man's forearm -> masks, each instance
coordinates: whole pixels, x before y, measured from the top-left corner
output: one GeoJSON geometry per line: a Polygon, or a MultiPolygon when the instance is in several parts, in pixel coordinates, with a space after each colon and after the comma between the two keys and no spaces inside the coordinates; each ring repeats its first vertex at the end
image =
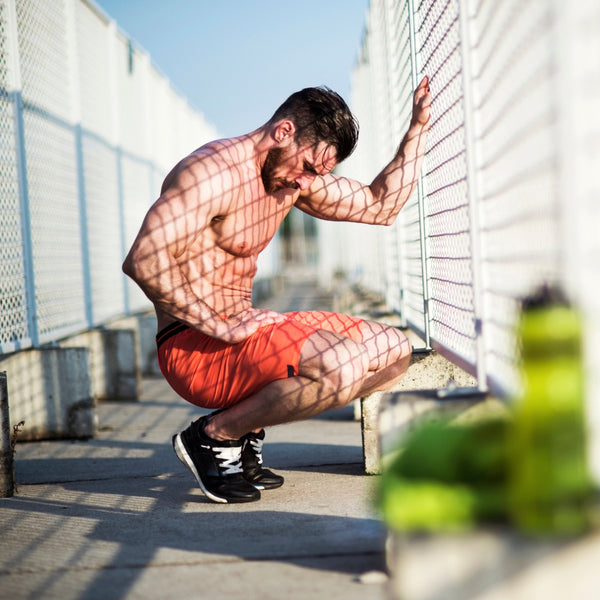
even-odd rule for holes
{"type": "Polygon", "coordinates": [[[410,127],[403,139],[393,159],[376,177],[370,185],[371,191],[375,200],[381,207],[380,217],[382,224],[388,225],[392,223],[413,192],[417,185],[424,158],[429,125],[415,124],[410,127]]]}
{"type": "Polygon", "coordinates": [[[167,261],[161,261],[157,254],[146,253],[146,256],[151,256],[153,260],[136,258],[134,249],[123,263],[123,270],[129,277],[135,281],[149,299],[159,311],[200,331],[212,337],[220,338],[226,334],[227,326],[215,311],[195,294],[192,287],[178,267],[167,261]]]}
{"type": "Polygon", "coordinates": [[[392,160],[380,173],[369,186],[374,199],[379,206],[381,212],[379,222],[383,224],[390,225],[411,195],[417,184],[425,153],[427,136],[430,125],[431,109],[431,99],[429,85],[429,79],[426,75],[419,84],[413,95],[413,107],[411,120],[409,128],[392,160]]]}

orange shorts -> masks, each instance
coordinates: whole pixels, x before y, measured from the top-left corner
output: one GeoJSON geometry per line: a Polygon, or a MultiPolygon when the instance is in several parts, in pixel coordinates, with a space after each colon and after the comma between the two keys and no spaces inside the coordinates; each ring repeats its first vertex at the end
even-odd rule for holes
{"type": "Polygon", "coordinates": [[[284,321],[259,328],[251,337],[237,344],[230,344],[206,335],[179,322],[172,323],[156,335],[160,370],[175,392],[189,402],[198,406],[211,409],[228,407],[257,392],[272,381],[297,375],[300,355],[304,343],[317,329],[332,331],[362,342],[361,325],[364,319],[323,311],[298,311],[285,314],[288,318],[284,321]]]}

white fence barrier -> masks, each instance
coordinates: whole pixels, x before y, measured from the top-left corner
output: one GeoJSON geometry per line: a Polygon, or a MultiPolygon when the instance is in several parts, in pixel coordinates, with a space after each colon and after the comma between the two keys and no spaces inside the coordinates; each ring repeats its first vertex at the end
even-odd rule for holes
{"type": "Polygon", "coordinates": [[[96,325],[112,317],[144,308],[149,304],[137,287],[122,275],[120,265],[149,205],[156,198],[162,178],[179,158],[215,136],[215,132],[155,68],[146,53],[130,41],[94,4],[81,0],[0,0],[0,230],[1,250],[0,273],[0,354],[39,345],[96,325]]]}
{"type": "MultiPolygon", "coordinates": [[[[518,350],[514,329],[520,300],[543,283],[559,284],[586,316],[590,429],[600,433],[600,396],[598,348],[600,324],[600,235],[600,181],[596,173],[600,160],[600,5],[592,0],[568,3],[555,0],[372,0],[363,44],[354,74],[351,103],[361,123],[361,140],[355,154],[343,166],[342,173],[369,181],[393,154],[408,124],[413,89],[424,74],[429,75],[433,98],[431,127],[421,184],[391,229],[321,223],[321,267],[324,282],[335,269],[342,269],[385,296],[390,306],[399,312],[405,324],[422,333],[425,342],[476,374],[480,387],[508,396],[519,389],[518,350]]],[[[592,452],[600,475],[600,447],[592,452]]]]}

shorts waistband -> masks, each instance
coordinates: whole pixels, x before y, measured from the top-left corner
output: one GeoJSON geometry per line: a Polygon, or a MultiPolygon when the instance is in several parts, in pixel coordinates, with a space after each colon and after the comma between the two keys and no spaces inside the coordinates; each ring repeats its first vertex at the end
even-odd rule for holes
{"type": "Polygon", "coordinates": [[[156,338],[156,344],[158,348],[166,341],[173,336],[184,331],[190,327],[185,324],[178,321],[174,321],[157,333],[156,338]]]}

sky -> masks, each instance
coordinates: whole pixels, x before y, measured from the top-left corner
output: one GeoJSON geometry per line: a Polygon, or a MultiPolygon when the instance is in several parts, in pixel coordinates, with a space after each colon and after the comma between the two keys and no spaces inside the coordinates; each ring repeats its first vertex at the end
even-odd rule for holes
{"type": "Polygon", "coordinates": [[[369,0],[94,0],[97,4],[133,42],[148,52],[154,64],[222,136],[228,137],[249,132],[266,122],[277,108],[291,93],[308,86],[325,85],[337,91],[349,102],[352,71],[362,39],[369,0]]]}

